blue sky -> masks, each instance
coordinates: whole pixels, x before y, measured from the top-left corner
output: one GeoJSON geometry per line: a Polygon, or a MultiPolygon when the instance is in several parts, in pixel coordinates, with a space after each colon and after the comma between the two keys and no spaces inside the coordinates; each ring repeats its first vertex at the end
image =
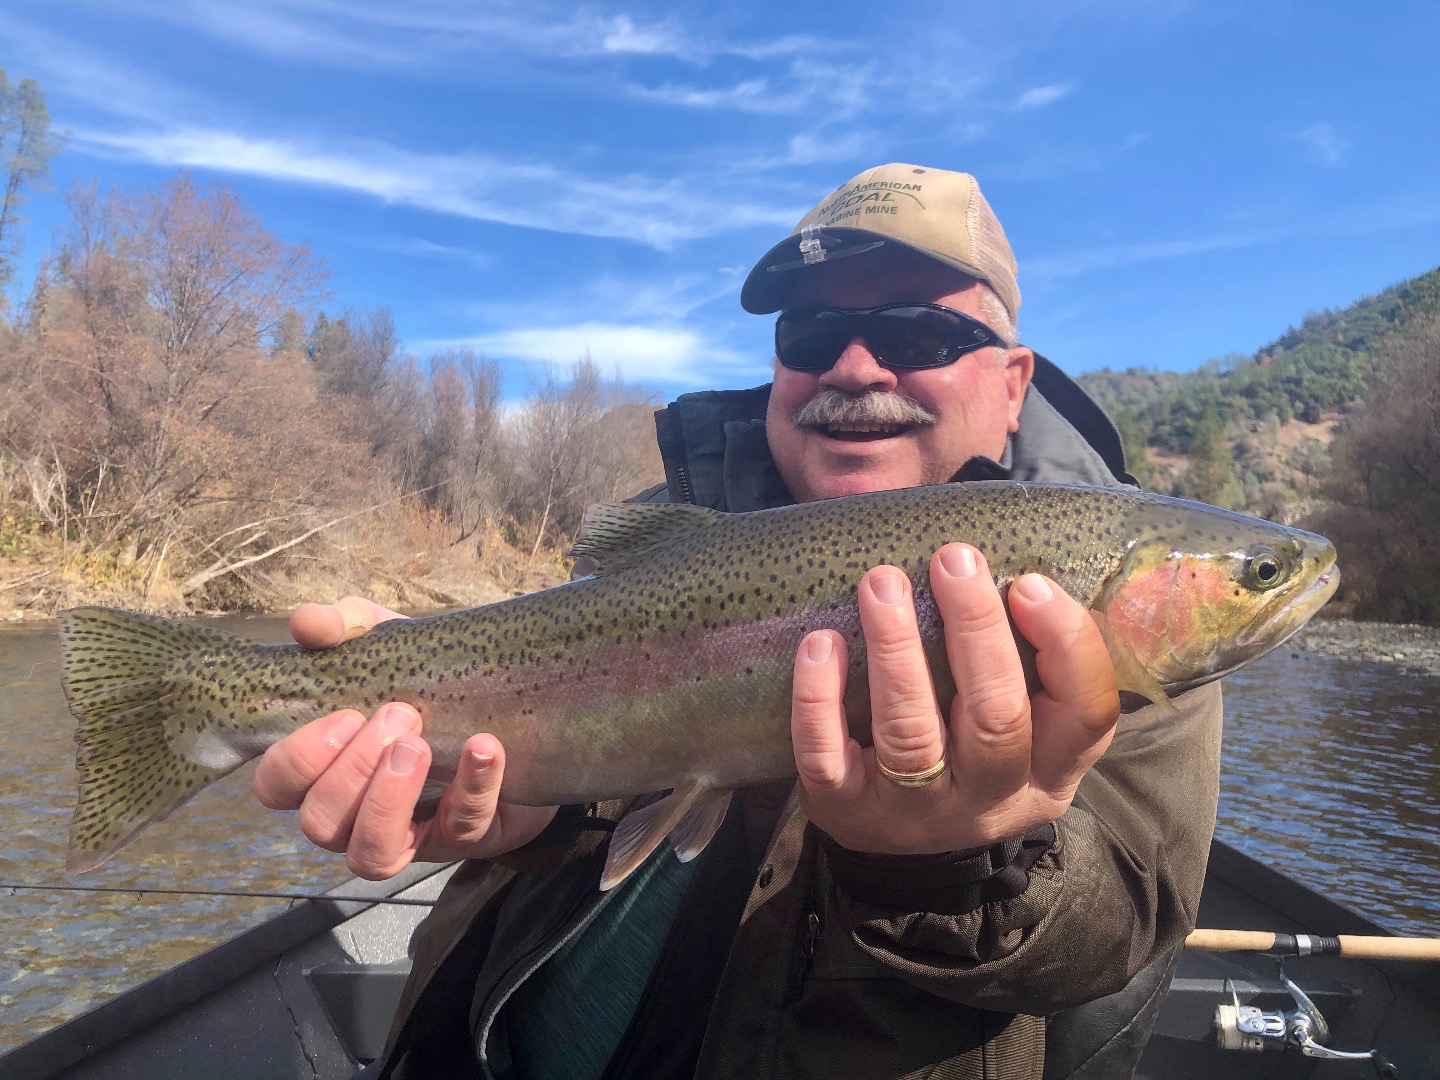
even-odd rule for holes
{"type": "Polygon", "coordinates": [[[26,255],[33,261],[64,222],[60,193],[88,179],[136,189],[185,169],[229,183],[277,234],[308,243],[333,269],[329,307],[388,306],[412,351],[468,343],[505,366],[509,395],[523,395],[538,364],[570,364],[587,348],[605,368],[661,393],[765,381],[772,323],[739,310],[739,286],[754,261],[816,201],[865,167],[892,161],[974,172],[1006,228],[1020,263],[1022,337],[1071,372],[1135,365],[1185,369],[1230,351],[1251,352],[1312,310],[1339,305],[1440,264],[1440,88],[1433,76],[1440,7],[1431,4],[1150,0],[993,0],[987,3],[577,4],[354,0],[0,0],[0,68],[41,81],[68,145],[52,165],[55,190],[32,198],[26,255]]]}

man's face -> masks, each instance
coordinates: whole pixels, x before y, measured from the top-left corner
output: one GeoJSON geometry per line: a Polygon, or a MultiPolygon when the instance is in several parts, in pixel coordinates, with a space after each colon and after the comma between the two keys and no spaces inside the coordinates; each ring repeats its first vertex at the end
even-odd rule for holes
{"type": "MultiPolygon", "coordinates": [[[[979,453],[998,460],[1003,452],[1008,434],[1016,429],[1021,404],[1033,370],[1033,354],[1027,348],[977,350],[944,367],[912,371],[892,370],[879,364],[862,338],[852,340],[832,368],[820,374],[797,372],[777,364],[767,417],[767,435],[772,455],[791,494],[801,502],[867,492],[946,482],[968,460],[979,453]],[[799,426],[795,421],[796,411],[827,389],[853,398],[872,392],[905,396],[931,413],[935,422],[879,432],[846,431],[837,426],[799,426]]],[[[808,268],[791,306],[820,305],[863,309],[889,303],[934,303],[986,321],[981,306],[982,287],[943,267],[887,258],[880,253],[808,268]]]]}

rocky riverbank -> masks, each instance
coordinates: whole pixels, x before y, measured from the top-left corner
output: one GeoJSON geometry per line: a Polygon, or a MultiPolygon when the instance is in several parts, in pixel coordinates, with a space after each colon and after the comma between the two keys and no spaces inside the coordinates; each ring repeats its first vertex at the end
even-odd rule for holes
{"type": "Polygon", "coordinates": [[[1440,627],[1319,618],[1313,620],[1283,647],[1303,649],[1329,657],[1395,665],[1406,674],[1440,676],[1440,627]]]}

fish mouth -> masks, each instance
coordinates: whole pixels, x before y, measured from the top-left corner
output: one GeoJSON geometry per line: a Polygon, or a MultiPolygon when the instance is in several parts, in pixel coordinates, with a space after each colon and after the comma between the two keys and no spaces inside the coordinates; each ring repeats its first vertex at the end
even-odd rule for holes
{"type": "Polygon", "coordinates": [[[1257,629],[1255,638],[1264,638],[1266,630],[1276,628],[1279,632],[1269,649],[1282,644],[1306,625],[1310,619],[1337,591],[1341,576],[1340,570],[1332,555],[1329,566],[1303,586],[1295,596],[1272,613],[1257,629]]]}
{"type": "Polygon", "coordinates": [[[1242,640],[1250,658],[1255,658],[1280,646],[1301,630],[1311,618],[1336,593],[1341,577],[1333,549],[1328,555],[1327,565],[1298,588],[1280,591],[1252,623],[1242,640]]]}

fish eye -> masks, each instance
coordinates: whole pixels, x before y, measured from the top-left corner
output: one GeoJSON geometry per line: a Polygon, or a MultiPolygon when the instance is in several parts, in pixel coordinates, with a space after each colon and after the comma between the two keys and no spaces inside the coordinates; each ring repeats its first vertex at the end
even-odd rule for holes
{"type": "Polygon", "coordinates": [[[1265,590],[1275,587],[1284,579],[1284,565],[1276,553],[1267,549],[1262,549],[1247,560],[1245,571],[1246,582],[1253,588],[1265,590]]]}

